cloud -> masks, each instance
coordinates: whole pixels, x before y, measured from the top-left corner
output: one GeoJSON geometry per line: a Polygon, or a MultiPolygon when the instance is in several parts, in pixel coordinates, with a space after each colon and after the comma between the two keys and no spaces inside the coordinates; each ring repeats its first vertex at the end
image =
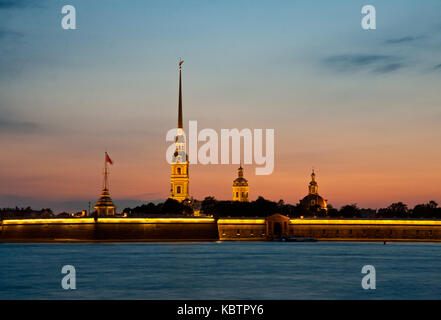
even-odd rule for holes
{"type": "Polygon", "coordinates": [[[30,0],[0,0],[0,9],[1,9],[22,8],[27,6],[33,2],[30,0]]]}
{"type": "Polygon", "coordinates": [[[19,38],[23,36],[23,34],[19,32],[4,29],[0,29],[0,40],[2,39],[19,38]]]}
{"type": "Polygon", "coordinates": [[[424,38],[423,36],[405,36],[405,37],[390,39],[387,40],[383,43],[392,45],[395,44],[402,44],[414,42],[420,40],[424,38]]]}
{"type": "Polygon", "coordinates": [[[387,73],[396,71],[404,67],[405,66],[401,63],[392,63],[388,64],[382,65],[373,70],[373,72],[380,73],[387,73]]]}
{"type": "Polygon", "coordinates": [[[369,71],[376,73],[388,73],[393,72],[405,67],[405,64],[401,62],[401,58],[393,55],[386,55],[364,54],[344,54],[342,55],[337,55],[328,57],[324,59],[324,63],[329,67],[337,71],[342,72],[353,72],[362,70],[369,71]]]}
{"type": "Polygon", "coordinates": [[[18,121],[6,119],[0,119],[0,132],[5,133],[33,133],[40,130],[41,128],[38,124],[31,122],[22,121],[18,121]]]}
{"type": "Polygon", "coordinates": [[[437,64],[439,65],[435,65],[433,68],[436,70],[441,70],[441,64],[437,64]]]}

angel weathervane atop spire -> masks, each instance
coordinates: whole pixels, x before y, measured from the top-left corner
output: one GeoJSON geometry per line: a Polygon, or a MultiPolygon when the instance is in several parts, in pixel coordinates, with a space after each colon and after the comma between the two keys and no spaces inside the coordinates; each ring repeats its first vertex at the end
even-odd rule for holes
{"type": "Polygon", "coordinates": [[[184,61],[183,62],[182,58],[179,58],[179,70],[183,69],[182,68],[182,65],[184,61]]]}

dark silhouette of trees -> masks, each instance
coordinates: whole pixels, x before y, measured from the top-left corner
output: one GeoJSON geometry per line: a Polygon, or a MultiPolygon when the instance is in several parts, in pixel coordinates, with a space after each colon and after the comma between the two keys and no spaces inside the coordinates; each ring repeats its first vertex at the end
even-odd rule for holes
{"type": "Polygon", "coordinates": [[[327,215],[332,218],[337,217],[339,217],[339,210],[335,208],[330,204],[328,204],[327,207],[328,211],[327,209],[327,215]]]}
{"type": "Polygon", "coordinates": [[[190,215],[194,213],[191,207],[185,203],[182,203],[176,200],[168,198],[164,203],[160,203],[156,205],[153,203],[144,204],[140,206],[133,208],[125,208],[122,213],[126,213],[128,217],[142,217],[154,215],[190,215]]]}
{"type": "Polygon", "coordinates": [[[430,201],[429,203],[425,204],[419,204],[414,207],[412,211],[411,216],[414,218],[441,218],[441,208],[438,208],[438,204],[434,201],[430,201]]]}
{"type": "Polygon", "coordinates": [[[342,207],[341,208],[339,212],[340,216],[344,217],[345,218],[349,218],[360,217],[360,208],[358,208],[357,204],[352,204],[350,205],[346,205],[342,207]]]}
{"type": "Polygon", "coordinates": [[[207,196],[209,197],[205,197],[205,198],[201,203],[201,212],[205,213],[206,212],[214,212],[215,210],[216,205],[217,201],[214,196],[207,196]]]}
{"type": "MultiPolygon", "coordinates": [[[[295,205],[286,203],[282,200],[275,202],[264,198],[260,196],[255,201],[247,202],[230,201],[216,200],[214,196],[209,196],[201,201],[191,201],[182,203],[172,199],[167,199],[164,203],[155,204],[150,202],[133,208],[126,208],[122,211],[129,217],[168,216],[189,216],[193,214],[192,206],[196,203],[195,210],[199,209],[202,214],[209,215],[216,218],[227,217],[266,217],[277,213],[288,216],[292,218],[341,218],[388,219],[441,219],[441,209],[435,201],[430,201],[424,204],[417,204],[411,210],[404,202],[395,202],[385,208],[381,208],[377,210],[360,208],[355,204],[345,205],[338,209],[329,204],[326,211],[317,206],[313,206],[308,209],[303,205],[299,203],[295,205]]],[[[0,219],[23,218],[50,218],[55,216],[50,208],[44,208],[40,210],[34,210],[30,207],[24,208],[17,208],[6,208],[0,209],[0,219]]],[[[67,213],[63,213],[56,216],[59,217],[70,217],[71,215],[67,213]]]]}
{"type": "Polygon", "coordinates": [[[407,205],[401,202],[396,202],[398,203],[392,203],[389,207],[380,209],[378,211],[378,216],[386,218],[404,218],[409,216],[409,211],[407,205]]]}
{"type": "Polygon", "coordinates": [[[40,210],[35,210],[30,207],[24,208],[20,208],[17,207],[13,208],[6,208],[0,209],[0,219],[8,219],[17,218],[21,219],[42,218],[53,218],[54,216],[53,211],[49,208],[44,208],[40,210]]]}

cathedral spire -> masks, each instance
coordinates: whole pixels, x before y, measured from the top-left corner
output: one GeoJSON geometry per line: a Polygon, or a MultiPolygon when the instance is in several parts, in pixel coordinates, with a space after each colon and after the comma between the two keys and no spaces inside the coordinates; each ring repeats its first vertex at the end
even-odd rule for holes
{"type": "Polygon", "coordinates": [[[178,65],[179,71],[179,85],[178,108],[178,119],[177,134],[175,138],[175,150],[171,165],[171,177],[170,198],[182,202],[190,199],[189,190],[189,179],[188,160],[188,156],[186,153],[186,147],[185,136],[183,130],[182,94],[182,81],[181,77],[183,60],[181,58],[178,65]]]}
{"type": "Polygon", "coordinates": [[[182,65],[184,61],[180,59],[179,64],[179,90],[178,109],[178,129],[182,129],[183,128],[182,101],[182,83],[181,79],[182,65]]]}

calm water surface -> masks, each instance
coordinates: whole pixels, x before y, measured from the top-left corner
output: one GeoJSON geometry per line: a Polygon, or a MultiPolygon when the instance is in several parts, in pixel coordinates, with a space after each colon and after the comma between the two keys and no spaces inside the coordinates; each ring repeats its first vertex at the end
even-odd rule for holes
{"type": "Polygon", "coordinates": [[[97,244],[0,244],[0,299],[437,299],[441,298],[441,244],[397,243],[384,245],[380,243],[337,243],[329,242],[307,243],[293,243],[261,242],[255,243],[215,242],[211,243],[131,243],[97,244]],[[75,266],[77,278],[77,289],[65,291],[61,287],[61,267],[68,264],[75,266]],[[375,265],[377,279],[376,290],[365,291],[361,287],[362,265],[375,265]]]}

